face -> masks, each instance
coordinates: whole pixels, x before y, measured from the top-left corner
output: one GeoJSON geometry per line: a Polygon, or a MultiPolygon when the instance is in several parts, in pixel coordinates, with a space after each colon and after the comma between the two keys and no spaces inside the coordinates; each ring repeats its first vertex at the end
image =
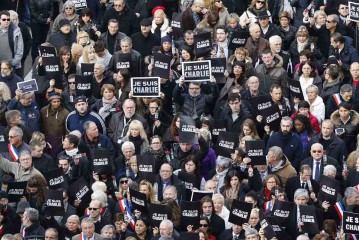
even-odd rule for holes
{"type": "Polygon", "coordinates": [[[302,174],[302,172],[300,172],[300,176],[302,181],[309,181],[311,178],[311,170],[307,169],[304,169],[302,174]]]}
{"type": "Polygon", "coordinates": [[[86,113],[88,109],[88,104],[85,102],[78,102],[80,103],[76,103],[75,106],[76,109],[79,114],[82,115],[86,113]]]}
{"type": "Polygon", "coordinates": [[[280,18],[280,23],[281,27],[285,28],[285,27],[289,26],[289,22],[288,18],[284,17],[280,18]]]}
{"type": "Polygon", "coordinates": [[[217,29],[216,33],[216,37],[218,42],[224,42],[227,38],[228,34],[226,33],[224,29],[217,29]]]}
{"type": "Polygon", "coordinates": [[[190,83],[189,86],[189,93],[191,97],[196,97],[200,95],[201,93],[201,91],[200,86],[190,83]]]}
{"type": "Polygon", "coordinates": [[[34,147],[31,151],[32,156],[34,157],[38,157],[38,158],[42,156],[43,152],[43,147],[41,146],[34,146],[34,147]]]}
{"type": "Polygon", "coordinates": [[[101,65],[97,64],[95,64],[94,67],[94,76],[97,77],[101,77],[103,74],[105,70],[101,65]]]}
{"type": "Polygon", "coordinates": [[[327,138],[331,136],[333,132],[333,128],[331,124],[329,123],[324,122],[323,124],[322,122],[322,125],[321,132],[323,136],[327,138]]]}
{"type": "Polygon", "coordinates": [[[131,101],[127,101],[124,103],[123,110],[126,118],[130,118],[134,115],[135,111],[135,103],[131,101]]]}
{"type": "Polygon", "coordinates": [[[259,87],[259,80],[256,78],[250,78],[247,83],[250,90],[253,91],[258,91],[259,87]]]}
{"type": "Polygon", "coordinates": [[[277,102],[281,100],[282,96],[282,92],[281,88],[273,88],[271,92],[270,93],[271,96],[274,101],[277,102]]]}
{"type": "Polygon", "coordinates": [[[215,0],[214,4],[217,8],[221,9],[223,6],[222,0],[215,0]]]}
{"type": "Polygon", "coordinates": [[[257,9],[261,9],[261,8],[265,7],[265,1],[261,0],[257,0],[255,4],[255,8],[257,9]]]}
{"type": "Polygon", "coordinates": [[[166,182],[171,179],[172,173],[173,173],[171,168],[170,165],[166,164],[165,164],[161,166],[160,171],[160,176],[162,180],[162,181],[166,182]]]}
{"type": "Polygon", "coordinates": [[[163,49],[165,52],[169,52],[171,50],[171,46],[172,46],[170,42],[164,42],[162,45],[163,49]]]}
{"type": "Polygon", "coordinates": [[[352,64],[350,68],[350,71],[351,75],[355,80],[359,78],[359,64],[352,64]]]}
{"type": "Polygon", "coordinates": [[[184,40],[187,44],[188,46],[192,46],[194,41],[194,39],[193,34],[185,34],[184,39],[184,40]]]}
{"type": "Polygon", "coordinates": [[[185,165],[185,171],[188,173],[194,173],[195,169],[196,171],[196,166],[194,162],[192,161],[188,161],[185,165]]]}
{"type": "Polygon", "coordinates": [[[79,222],[75,219],[73,217],[69,217],[67,220],[66,225],[67,229],[71,232],[72,232],[76,231],[79,227],[79,222]]]}
{"type": "Polygon", "coordinates": [[[346,17],[349,13],[349,7],[346,5],[340,4],[339,7],[338,12],[339,12],[341,16],[346,17]]]}
{"type": "Polygon", "coordinates": [[[230,185],[233,187],[237,187],[239,183],[239,180],[237,176],[233,176],[230,181],[230,185]]]}
{"type": "Polygon", "coordinates": [[[21,136],[16,133],[18,132],[12,131],[10,130],[8,137],[9,141],[9,143],[13,145],[17,145],[22,142],[22,140],[21,136]]]}
{"type": "Polygon", "coordinates": [[[341,118],[346,119],[349,117],[350,111],[347,109],[343,107],[340,107],[339,110],[339,114],[341,118]]]}
{"type": "Polygon", "coordinates": [[[262,54],[262,59],[263,63],[267,66],[271,66],[273,62],[274,58],[272,54],[270,53],[266,53],[268,54],[262,54]]]}
{"type": "Polygon", "coordinates": [[[135,225],[135,231],[137,235],[141,235],[145,233],[147,229],[147,228],[144,222],[142,221],[140,221],[138,220],[135,225]]]}
{"type": "Polygon", "coordinates": [[[270,44],[270,46],[273,52],[275,52],[279,53],[281,51],[282,41],[280,40],[275,41],[274,43],[270,44]]]}
{"type": "Polygon", "coordinates": [[[258,224],[259,220],[259,218],[258,214],[251,214],[249,220],[249,224],[253,227],[254,227],[258,224]]]}
{"type": "Polygon", "coordinates": [[[259,26],[256,26],[252,27],[252,28],[250,32],[251,37],[255,40],[259,39],[261,34],[261,31],[259,26]]]}
{"type": "Polygon", "coordinates": [[[124,0],[115,0],[113,6],[115,10],[115,11],[119,12],[122,11],[125,6],[124,0]]]}
{"type": "Polygon", "coordinates": [[[260,26],[263,28],[264,28],[268,27],[269,23],[269,18],[260,18],[259,21],[260,26]]]}
{"type": "Polygon", "coordinates": [[[157,102],[150,102],[149,105],[149,111],[151,115],[154,115],[158,112],[159,108],[159,104],[158,106],[157,102]]]}
{"type": "Polygon", "coordinates": [[[66,138],[65,137],[62,143],[63,147],[63,148],[67,150],[68,149],[72,148],[73,146],[74,145],[70,144],[69,140],[66,138]]]}
{"type": "Polygon", "coordinates": [[[30,194],[36,194],[38,190],[38,187],[28,187],[30,194]]]}
{"type": "Polygon", "coordinates": [[[302,67],[303,76],[305,77],[309,77],[312,71],[313,71],[312,67],[308,64],[304,64],[302,67]]]}
{"type": "Polygon", "coordinates": [[[233,101],[229,101],[228,103],[232,111],[232,113],[238,113],[240,112],[241,102],[237,99],[233,101]]]}
{"type": "Polygon", "coordinates": [[[296,130],[298,133],[302,133],[305,129],[304,130],[304,125],[301,121],[297,120],[294,121],[294,126],[296,130]]]}
{"type": "Polygon", "coordinates": [[[100,215],[101,211],[101,209],[99,203],[96,201],[92,201],[89,206],[89,208],[88,208],[90,212],[89,216],[92,218],[96,218],[100,215]]]}
{"type": "Polygon", "coordinates": [[[300,63],[304,62],[308,60],[307,56],[303,55],[301,56],[300,57],[300,63]]]}
{"type": "Polygon", "coordinates": [[[281,121],[281,130],[282,134],[289,134],[291,130],[292,126],[291,122],[289,121],[281,121]]]}
{"type": "Polygon", "coordinates": [[[258,237],[254,234],[249,234],[251,235],[247,235],[245,239],[246,240],[258,240],[258,237]]]}
{"type": "Polygon", "coordinates": [[[308,39],[308,37],[306,36],[298,36],[297,39],[300,43],[305,43],[308,39]]]}
{"type": "Polygon", "coordinates": [[[238,75],[242,74],[243,70],[241,66],[237,65],[235,65],[233,69],[233,73],[236,75],[238,75]]]}
{"type": "Polygon", "coordinates": [[[27,154],[23,155],[19,158],[20,163],[22,168],[27,169],[31,168],[32,164],[32,159],[31,155],[25,155],[27,154]]]}
{"type": "Polygon", "coordinates": [[[308,117],[309,115],[309,108],[305,108],[301,107],[300,109],[299,107],[299,114],[303,115],[308,117]]]}
{"type": "Polygon", "coordinates": [[[148,35],[150,33],[151,29],[151,25],[147,26],[145,26],[141,25],[141,31],[143,35],[148,35]]]}
{"type": "Polygon", "coordinates": [[[87,129],[87,134],[90,139],[95,138],[99,136],[99,132],[96,124],[92,123],[91,125],[90,123],[88,130],[87,129]]]}
{"type": "Polygon", "coordinates": [[[215,181],[212,181],[206,184],[206,191],[209,191],[216,192],[217,188],[217,185],[215,181]]]}
{"type": "Polygon", "coordinates": [[[69,89],[74,90],[76,89],[75,80],[74,78],[70,78],[69,80],[68,78],[68,83],[69,89]]]}
{"type": "Polygon", "coordinates": [[[132,46],[132,44],[128,42],[121,42],[121,49],[123,53],[130,53],[132,46]]]}
{"type": "Polygon", "coordinates": [[[180,117],[178,117],[175,124],[177,128],[180,128],[180,117]]]}
{"type": "Polygon", "coordinates": [[[235,28],[238,26],[238,21],[236,19],[232,19],[228,21],[228,25],[232,28],[234,29],[235,28]]]}
{"type": "Polygon", "coordinates": [[[45,232],[45,240],[53,240],[57,239],[56,234],[54,231],[49,230],[45,232]]]}
{"type": "Polygon", "coordinates": [[[70,59],[70,53],[67,53],[61,56],[63,62],[68,62],[70,59]]]}
{"type": "Polygon", "coordinates": [[[266,183],[266,187],[269,191],[270,190],[274,187],[276,186],[276,182],[275,178],[269,178],[266,183]]]}
{"type": "Polygon", "coordinates": [[[62,26],[60,29],[61,32],[65,34],[66,34],[70,33],[71,29],[71,25],[65,24],[67,25],[62,26]]]}
{"type": "Polygon", "coordinates": [[[248,126],[244,125],[242,129],[244,135],[247,136],[251,134],[251,130],[248,126]]]}
{"type": "Polygon", "coordinates": [[[162,147],[162,143],[160,139],[158,138],[153,138],[151,142],[151,148],[156,151],[160,150],[162,147]]]}
{"type": "Polygon", "coordinates": [[[175,190],[173,190],[169,188],[170,189],[166,189],[163,193],[163,195],[164,199],[168,198],[176,200],[177,196],[175,192],[173,191],[175,190]]]}
{"type": "Polygon", "coordinates": [[[82,224],[81,225],[81,229],[84,235],[88,238],[92,237],[93,233],[94,235],[95,227],[93,223],[84,223],[82,224]]]}
{"type": "Polygon", "coordinates": [[[62,168],[64,173],[65,173],[67,172],[69,168],[69,164],[68,160],[59,160],[58,167],[61,167],[62,168]]]}
{"type": "Polygon", "coordinates": [[[205,236],[203,232],[199,232],[199,240],[205,240],[205,236]]]}
{"type": "Polygon", "coordinates": [[[172,232],[170,228],[169,228],[164,224],[160,224],[160,229],[159,227],[160,232],[160,236],[162,237],[169,236],[167,237],[172,237],[172,232]]]}
{"type": "Polygon", "coordinates": [[[333,21],[333,18],[329,17],[328,17],[326,21],[326,28],[329,29],[334,29],[332,28],[336,27],[337,24],[333,21]]]}
{"type": "Polygon", "coordinates": [[[10,14],[10,18],[13,24],[18,25],[19,20],[18,17],[19,16],[11,15],[10,14]]]}
{"type": "Polygon", "coordinates": [[[108,30],[111,35],[113,35],[117,33],[119,28],[118,25],[118,23],[110,22],[108,25],[108,30]]]}
{"type": "Polygon", "coordinates": [[[180,147],[183,153],[184,151],[185,153],[191,150],[192,146],[192,144],[188,143],[180,143],[180,147]]]}
{"type": "Polygon", "coordinates": [[[326,16],[322,15],[319,15],[316,20],[316,23],[321,26],[325,24],[326,22],[326,16]]]}
{"type": "Polygon", "coordinates": [[[2,28],[8,28],[10,24],[10,20],[11,20],[9,16],[3,14],[0,16],[1,20],[1,24],[0,22],[2,28]]]}
{"type": "Polygon", "coordinates": [[[306,197],[296,197],[298,198],[294,198],[296,199],[294,200],[296,205],[298,206],[301,205],[306,205],[308,201],[306,197]]]}
{"type": "Polygon", "coordinates": [[[112,229],[108,229],[110,230],[106,230],[101,234],[106,238],[110,238],[111,240],[114,235],[114,233],[112,229]]]}
{"type": "Polygon", "coordinates": [[[140,185],[139,191],[142,193],[146,194],[147,196],[149,193],[149,189],[147,185],[141,184],[143,185],[140,185]]]}
{"type": "Polygon", "coordinates": [[[103,93],[103,97],[107,100],[109,100],[113,98],[114,94],[114,92],[113,91],[106,88],[103,93]]]}
{"type": "Polygon", "coordinates": [[[204,202],[202,206],[203,213],[206,217],[207,216],[211,215],[213,211],[212,204],[211,202],[204,202]]]}
{"type": "Polygon", "coordinates": [[[322,159],[323,155],[323,148],[317,145],[313,145],[311,148],[311,155],[313,158],[313,159],[318,161],[322,159]]]}
{"type": "Polygon", "coordinates": [[[205,220],[200,220],[200,224],[199,225],[200,229],[201,229],[207,232],[209,228],[209,225],[207,221],[205,220]]]}
{"type": "Polygon", "coordinates": [[[181,54],[182,57],[184,61],[190,61],[191,60],[191,56],[190,55],[186,50],[182,49],[181,54]]]}
{"type": "Polygon", "coordinates": [[[134,153],[133,149],[129,148],[125,148],[123,152],[124,155],[127,160],[131,158],[132,157],[134,153]]]}
{"type": "Polygon", "coordinates": [[[30,106],[32,102],[33,98],[32,94],[24,94],[23,96],[22,94],[20,101],[23,106],[30,106]]]}
{"type": "Polygon", "coordinates": [[[163,17],[158,14],[155,14],[154,19],[155,24],[162,24],[164,20],[163,17]]]}
{"type": "Polygon", "coordinates": [[[221,213],[220,212],[222,211],[223,205],[221,200],[217,199],[215,200],[213,200],[215,212],[221,213]]]}
{"type": "Polygon", "coordinates": [[[4,77],[10,76],[12,71],[11,70],[11,69],[7,64],[3,63],[1,65],[1,76],[4,77]]]}
{"type": "Polygon", "coordinates": [[[344,93],[340,93],[340,94],[344,101],[349,101],[352,97],[352,92],[346,92],[344,93]]]}
{"type": "Polygon", "coordinates": [[[131,128],[130,131],[131,136],[134,137],[138,137],[140,134],[140,129],[138,128],[131,128]]]}
{"type": "Polygon", "coordinates": [[[119,182],[120,183],[120,187],[124,190],[127,190],[128,188],[128,179],[126,178],[121,178],[119,182]]]}
{"type": "Polygon", "coordinates": [[[88,23],[91,19],[90,15],[88,14],[85,14],[81,15],[82,20],[86,23],[88,23]]]}

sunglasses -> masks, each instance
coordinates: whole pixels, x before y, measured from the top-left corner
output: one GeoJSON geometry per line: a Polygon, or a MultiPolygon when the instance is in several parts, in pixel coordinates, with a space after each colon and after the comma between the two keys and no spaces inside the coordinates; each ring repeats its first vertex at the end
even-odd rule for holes
{"type": "Polygon", "coordinates": [[[90,212],[91,211],[95,211],[99,209],[100,208],[88,208],[90,212]]]}
{"type": "Polygon", "coordinates": [[[313,153],[321,153],[323,151],[319,150],[312,150],[313,153]]]}
{"type": "Polygon", "coordinates": [[[75,84],[75,82],[68,82],[68,84],[75,84]]]}
{"type": "Polygon", "coordinates": [[[65,9],[68,10],[72,9],[71,10],[74,8],[70,7],[66,7],[65,9]]]}
{"type": "Polygon", "coordinates": [[[331,21],[327,20],[326,23],[333,23],[333,21],[331,21]]]}
{"type": "Polygon", "coordinates": [[[208,227],[210,225],[206,224],[199,224],[199,227],[208,227]]]}
{"type": "Polygon", "coordinates": [[[127,185],[128,181],[129,180],[120,180],[121,185],[122,184],[126,183],[127,185]]]}
{"type": "Polygon", "coordinates": [[[10,21],[10,18],[6,18],[8,19],[0,19],[3,21],[10,21]]]}
{"type": "Polygon", "coordinates": [[[257,1],[257,3],[261,4],[265,4],[265,1],[257,1]]]}

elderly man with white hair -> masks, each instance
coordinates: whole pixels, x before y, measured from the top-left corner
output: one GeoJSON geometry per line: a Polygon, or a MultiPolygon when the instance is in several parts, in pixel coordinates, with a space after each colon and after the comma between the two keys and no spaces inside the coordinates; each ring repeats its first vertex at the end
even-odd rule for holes
{"type": "Polygon", "coordinates": [[[258,24],[254,23],[249,26],[250,37],[247,40],[245,47],[248,51],[250,57],[254,63],[258,61],[259,55],[264,50],[269,48],[269,42],[265,39],[261,37],[261,30],[258,24]]]}
{"type": "Polygon", "coordinates": [[[162,220],[160,224],[159,229],[155,229],[154,232],[154,238],[153,236],[152,240],[166,239],[166,237],[171,238],[175,240],[179,240],[180,238],[179,234],[174,228],[173,222],[171,220],[165,219],[166,220],[162,220]]]}
{"type": "Polygon", "coordinates": [[[270,48],[273,54],[277,54],[278,55],[282,58],[283,62],[283,67],[287,72],[289,77],[292,77],[293,71],[293,65],[291,59],[291,58],[288,52],[282,50],[282,47],[283,41],[281,37],[277,35],[274,35],[269,38],[269,42],[270,48]]]}
{"type": "Polygon", "coordinates": [[[227,174],[228,170],[229,172],[230,165],[232,160],[229,158],[221,156],[218,156],[216,160],[216,168],[209,173],[209,178],[217,182],[217,192],[219,192],[219,189],[224,186],[224,179],[227,174]]]}

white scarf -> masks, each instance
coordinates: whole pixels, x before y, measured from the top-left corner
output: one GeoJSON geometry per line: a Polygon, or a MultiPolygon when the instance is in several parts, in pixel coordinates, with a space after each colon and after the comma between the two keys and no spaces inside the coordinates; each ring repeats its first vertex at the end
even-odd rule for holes
{"type": "Polygon", "coordinates": [[[305,47],[308,43],[308,39],[303,43],[302,43],[297,40],[297,48],[299,54],[302,50],[304,50],[305,47]]]}

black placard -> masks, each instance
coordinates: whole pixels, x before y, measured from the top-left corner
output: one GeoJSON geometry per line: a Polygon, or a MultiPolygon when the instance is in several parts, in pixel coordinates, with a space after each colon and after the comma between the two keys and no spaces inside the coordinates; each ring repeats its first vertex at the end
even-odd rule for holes
{"type": "Polygon", "coordinates": [[[215,78],[217,83],[222,84],[226,82],[226,78],[224,75],[224,73],[226,69],[226,58],[211,58],[211,70],[212,74],[215,78]]]}
{"type": "Polygon", "coordinates": [[[122,69],[126,69],[130,70],[131,68],[131,53],[120,53],[119,55],[118,53],[116,65],[115,67],[117,71],[121,70],[122,69]]]}
{"type": "Polygon", "coordinates": [[[277,221],[281,226],[287,220],[289,216],[294,207],[294,203],[290,202],[284,202],[277,200],[276,199],[272,209],[272,215],[277,221]]]}
{"type": "Polygon", "coordinates": [[[263,95],[265,96],[254,97],[248,100],[252,106],[255,111],[257,115],[262,115],[261,112],[261,111],[270,107],[273,105],[270,95],[263,95]]]}
{"type": "Polygon", "coordinates": [[[172,219],[171,214],[171,210],[168,206],[164,205],[156,204],[151,204],[151,206],[149,209],[149,217],[150,223],[152,228],[156,227],[158,228],[162,220],[168,219],[172,219]]]}
{"type": "Polygon", "coordinates": [[[199,224],[200,220],[200,213],[201,203],[198,201],[183,201],[180,203],[181,207],[181,225],[183,229],[187,229],[188,224],[189,225],[192,225],[196,227],[199,224]]]}
{"type": "Polygon", "coordinates": [[[63,174],[63,170],[61,167],[44,173],[43,174],[47,181],[48,185],[50,189],[56,189],[61,188],[65,180],[63,174]]]}
{"type": "Polygon", "coordinates": [[[77,14],[78,13],[80,13],[82,9],[88,8],[87,7],[87,1],[85,0],[72,0],[72,1],[75,6],[77,14]]]}
{"type": "Polygon", "coordinates": [[[178,239],[188,239],[193,240],[197,240],[201,239],[199,237],[199,233],[193,232],[180,232],[180,238],[178,239]]]}
{"type": "Polygon", "coordinates": [[[78,199],[82,200],[81,201],[81,205],[87,206],[86,205],[90,203],[92,191],[90,187],[88,186],[88,182],[82,177],[75,182],[69,186],[68,191],[69,197],[75,200],[78,199]]]}
{"type": "Polygon", "coordinates": [[[9,140],[8,142],[8,137],[6,133],[5,128],[4,126],[0,126],[0,152],[6,152],[10,151],[8,149],[9,140]]]}
{"type": "Polygon", "coordinates": [[[264,234],[266,238],[266,239],[270,239],[278,237],[277,236],[271,225],[270,225],[266,219],[264,219],[260,221],[261,228],[265,229],[264,230],[264,234]]]}
{"type": "Polygon", "coordinates": [[[289,87],[290,91],[290,94],[292,98],[299,98],[300,100],[304,100],[304,98],[302,90],[300,84],[300,82],[296,80],[289,79],[288,82],[289,87]]]}
{"type": "Polygon", "coordinates": [[[253,204],[241,201],[234,199],[232,203],[232,207],[231,208],[229,217],[228,221],[234,224],[241,225],[244,223],[248,223],[248,222],[251,212],[253,205],[253,204]]]}
{"type": "Polygon", "coordinates": [[[38,91],[38,86],[36,80],[37,79],[31,79],[31,80],[19,82],[17,84],[18,89],[22,90],[22,93],[34,92],[38,91]]]}
{"type": "Polygon", "coordinates": [[[46,216],[64,216],[65,213],[63,199],[63,192],[61,191],[56,190],[52,189],[48,189],[45,194],[45,202],[46,206],[45,211],[46,216]]]}
{"type": "Polygon", "coordinates": [[[147,205],[146,194],[139,192],[131,188],[130,189],[130,196],[132,205],[134,209],[139,211],[142,213],[146,213],[147,211],[147,205]]]}
{"type": "Polygon", "coordinates": [[[212,135],[214,136],[218,136],[219,134],[219,132],[226,132],[227,130],[227,125],[228,123],[226,119],[213,119],[212,122],[212,135]]]}
{"type": "Polygon", "coordinates": [[[24,240],[43,240],[46,238],[43,236],[33,235],[35,236],[29,236],[24,238],[24,240]]]}
{"type": "Polygon", "coordinates": [[[181,37],[183,36],[183,32],[181,24],[182,14],[177,12],[174,12],[172,15],[171,27],[173,31],[172,30],[172,35],[175,37],[181,37]]]}
{"type": "Polygon", "coordinates": [[[24,182],[9,182],[7,190],[9,202],[17,202],[19,201],[21,197],[25,196],[26,191],[27,181],[22,181],[24,182]]]}
{"type": "Polygon", "coordinates": [[[153,75],[154,76],[166,79],[169,79],[170,72],[170,68],[171,56],[166,55],[161,53],[154,53],[153,75]]]}
{"type": "Polygon", "coordinates": [[[237,146],[238,146],[239,142],[239,137],[238,133],[226,132],[219,132],[218,139],[217,137],[216,149],[217,155],[218,155],[230,158],[232,153],[234,153],[237,146]]]}
{"type": "Polygon", "coordinates": [[[211,191],[206,191],[194,190],[192,189],[191,199],[189,200],[194,201],[200,201],[203,197],[208,196],[212,199],[212,197],[214,193],[211,191]]]}
{"type": "Polygon", "coordinates": [[[245,141],[245,144],[247,155],[251,160],[250,165],[265,165],[267,164],[266,160],[265,147],[265,141],[259,140],[255,140],[251,141],[245,141]]]}
{"type": "Polygon", "coordinates": [[[53,57],[45,57],[42,59],[43,65],[45,68],[46,74],[47,74],[49,79],[54,79],[55,81],[55,88],[61,88],[61,90],[63,86],[61,74],[60,60],[59,57],[55,56],[53,57]]]}
{"type": "Polygon", "coordinates": [[[313,206],[300,205],[299,207],[300,211],[300,218],[303,223],[304,224],[302,228],[303,232],[309,233],[311,234],[315,234],[319,232],[318,223],[317,224],[316,214],[313,206]]]}
{"type": "Polygon", "coordinates": [[[192,118],[188,116],[182,115],[180,118],[179,140],[180,143],[198,144],[198,136],[196,132],[196,127],[195,122],[192,118]]]}
{"type": "Polygon", "coordinates": [[[96,149],[96,147],[93,151],[93,155],[92,163],[94,172],[98,174],[109,174],[111,173],[110,160],[110,154],[108,150],[103,148],[96,149]]]}
{"type": "Polygon", "coordinates": [[[132,78],[131,79],[131,89],[133,97],[160,97],[160,78],[158,77],[134,77],[132,78]]]}
{"type": "Polygon", "coordinates": [[[349,18],[350,20],[355,22],[359,22],[359,3],[352,2],[348,2],[349,8],[349,18]]]}
{"type": "Polygon", "coordinates": [[[237,48],[241,47],[245,47],[247,39],[248,39],[250,35],[249,32],[245,31],[237,32],[239,31],[235,31],[232,33],[231,40],[230,38],[228,48],[231,50],[235,50],[237,48]]]}
{"type": "Polygon", "coordinates": [[[141,155],[137,155],[136,158],[137,158],[138,174],[140,180],[146,180],[152,183],[154,183],[156,174],[155,171],[155,159],[153,155],[145,155],[147,156],[141,155]]]}
{"type": "Polygon", "coordinates": [[[325,201],[327,201],[332,205],[336,203],[338,192],[339,186],[339,182],[334,178],[329,177],[324,175],[322,175],[320,179],[320,188],[318,196],[318,200],[322,202],[325,201]]]}
{"type": "Polygon", "coordinates": [[[209,32],[204,32],[206,33],[196,34],[194,36],[194,43],[196,56],[197,58],[206,56],[211,52],[212,48],[211,33],[209,32]]]}
{"type": "Polygon", "coordinates": [[[40,53],[42,58],[47,57],[53,57],[57,56],[56,48],[51,46],[39,46],[40,53]]]}
{"type": "Polygon", "coordinates": [[[81,63],[81,71],[82,75],[86,76],[89,75],[93,75],[94,71],[94,65],[96,64],[92,63],[81,63]]]}
{"type": "Polygon", "coordinates": [[[193,82],[194,81],[209,81],[211,77],[211,61],[207,60],[205,61],[198,61],[186,62],[182,62],[182,76],[184,77],[184,81],[189,81],[193,82]]]}
{"type": "Polygon", "coordinates": [[[84,76],[80,75],[75,75],[76,94],[78,96],[85,96],[88,98],[90,98],[92,96],[92,92],[93,78],[91,75],[84,76]]]}
{"type": "Polygon", "coordinates": [[[353,234],[358,235],[359,233],[359,213],[355,213],[351,212],[343,211],[343,217],[342,222],[344,233],[349,234],[353,234]]]}
{"type": "MultiPolygon", "coordinates": [[[[193,188],[198,188],[198,185],[201,183],[198,183],[198,177],[197,175],[188,173],[184,171],[179,171],[178,176],[179,179],[182,180],[182,181],[184,185],[186,190],[189,190],[190,193],[193,188]]],[[[188,196],[190,195],[188,194],[187,194],[188,196]]]]}
{"type": "Polygon", "coordinates": [[[281,115],[278,104],[275,104],[268,108],[262,110],[261,115],[262,113],[263,119],[263,124],[265,125],[269,125],[271,130],[278,131],[280,126],[281,116],[281,115]]]}

